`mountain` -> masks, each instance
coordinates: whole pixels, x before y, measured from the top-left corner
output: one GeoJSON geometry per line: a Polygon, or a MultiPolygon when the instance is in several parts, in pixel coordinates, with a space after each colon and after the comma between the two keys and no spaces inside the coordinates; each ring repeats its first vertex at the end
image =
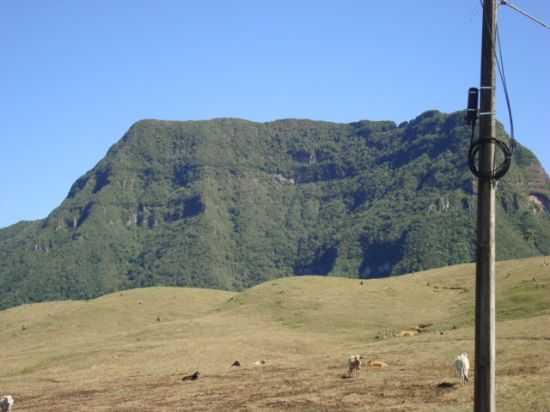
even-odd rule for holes
{"type": "MultiPolygon", "coordinates": [[[[398,125],[390,121],[362,121],[346,124],[290,119],[259,124],[235,118],[180,122],[149,120],[137,121],[97,165],[73,184],[64,202],[43,220],[18,223],[0,231],[0,287],[4,290],[0,308],[45,300],[94,297],[114,290],[155,285],[188,286],[238,290],[276,277],[313,274],[370,278],[399,274],[474,260],[476,185],[465,160],[471,132],[463,125],[464,112],[448,114],[430,110],[410,121],[398,125]]],[[[519,144],[510,172],[497,185],[497,259],[505,259],[550,254],[550,180],[534,155],[519,144]]],[[[507,139],[500,124],[497,132],[501,138],[507,139]]]]}

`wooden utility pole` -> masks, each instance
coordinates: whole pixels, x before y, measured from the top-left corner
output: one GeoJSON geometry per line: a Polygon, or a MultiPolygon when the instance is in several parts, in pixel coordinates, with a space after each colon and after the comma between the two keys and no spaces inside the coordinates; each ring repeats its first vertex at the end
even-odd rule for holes
{"type": "Polygon", "coordinates": [[[496,408],[495,395],[495,187],[496,181],[493,177],[495,145],[494,141],[495,133],[495,68],[496,20],[496,0],[484,0],[483,9],[482,35],[481,72],[479,127],[480,148],[479,153],[478,202],[477,225],[476,299],[475,336],[475,387],[474,412],[495,412],[496,408]]]}

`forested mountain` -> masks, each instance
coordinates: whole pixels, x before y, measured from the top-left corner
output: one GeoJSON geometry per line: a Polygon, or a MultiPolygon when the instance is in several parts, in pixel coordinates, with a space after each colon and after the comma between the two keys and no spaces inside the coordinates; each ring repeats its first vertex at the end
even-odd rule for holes
{"type": "MultiPolygon", "coordinates": [[[[430,110],[410,121],[398,125],[390,121],[363,121],[347,124],[292,119],[261,123],[235,119],[183,122],[148,120],[136,122],[97,165],[74,183],[64,201],[43,220],[18,223],[0,231],[0,286],[3,290],[0,308],[44,300],[93,297],[119,289],[157,285],[195,286],[236,290],[268,279],[295,274],[317,274],[370,278],[397,274],[474,260],[476,185],[465,160],[471,134],[463,123],[464,112],[448,114],[430,110]]],[[[497,185],[497,259],[550,254],[550,181],[534,155],[519,145],[510,171],[497,185]]],[[[507,138],[499,125],[500,138],[507,138]]]]}

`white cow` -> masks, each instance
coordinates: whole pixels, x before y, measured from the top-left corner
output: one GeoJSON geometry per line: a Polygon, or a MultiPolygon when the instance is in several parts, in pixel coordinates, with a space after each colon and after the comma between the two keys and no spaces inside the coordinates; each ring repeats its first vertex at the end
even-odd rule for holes
{"type": "Polygon", "coordinates": [[[3,412],[11,412],[12,407],[14,403],[14,398],[10,395],[6,395],[0,398],[0,411],[3,412]]]}
{"type": "Polygon", "coordinates": [[[359,375],[361,366],[361,356],[359,355],[351,355],[348,360],[348,376],[352,376],[353,374],[358,375],[359,375]]]}
{"type": "Polygon", "coordinates": [[[455,371],[460,380],[461,383],[464,384],[468,381],[468,375],[470,367],[470,363],[466,352],[463,352],[455,358],[454,365],[455,371]]]}

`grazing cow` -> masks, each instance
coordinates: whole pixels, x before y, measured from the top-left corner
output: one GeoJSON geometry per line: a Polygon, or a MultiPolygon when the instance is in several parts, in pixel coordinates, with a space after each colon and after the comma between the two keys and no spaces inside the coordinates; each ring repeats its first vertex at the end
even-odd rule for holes
{"type": "Polygon", "coordinates": [[[388,364],[381,360],[369,360],[367,363],[367,367],[370,368],[384,368],[388,367],[388,364]]]}
{"type": "Polygon", "coordinates": [[[357,375],[359,375],[361,366],[361,356],[359,355],[351,355],[348,360],[348,376],[357,375]]]}
{"type": "Polygon", "coordinates": [[[10,395],[6,395],[0,398],[0,411],[3,412],[11,412],[14,401],[13,397],[10,395]]]}
{"type": "Polygon", "coordinates": [[[455,358],[454,365],[455,371],[460,380],[461,383],[464,384],[468,381],[468,375],[470,367],[470,363],[466,352],[463,352],[455,358]]]}
{"type": "Polygon", "coordinates": [[[201,372],[197,371],[193,373],[194,374],[184,376],[182,379],[182,381],[195,380],[199,379],[200,375],[200,373],[201,372]]]}

